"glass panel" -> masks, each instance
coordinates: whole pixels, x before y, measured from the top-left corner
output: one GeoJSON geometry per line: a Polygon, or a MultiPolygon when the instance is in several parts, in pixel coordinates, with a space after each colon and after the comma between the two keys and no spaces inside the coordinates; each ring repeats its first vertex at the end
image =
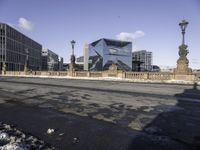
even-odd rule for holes
{"type": "Polygon", "coordinates": [[[99,40],[90,44],[89,47],[89,70],[107,70],[111,64],[115,63],[121,71],[122,70],[128,71],[132,70],[132,43],[130,42],[125,42],[114,40],[103,39],[99,40]]]}

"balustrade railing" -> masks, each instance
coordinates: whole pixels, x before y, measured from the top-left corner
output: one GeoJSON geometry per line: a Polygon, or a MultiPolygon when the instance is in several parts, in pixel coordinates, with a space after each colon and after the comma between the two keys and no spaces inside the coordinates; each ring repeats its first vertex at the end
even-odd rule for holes
{"type": "Polygon", "coordinates": [[[130,79],[147,79],[147,73],[145,72],[125,72],[125,78],[130,79]]]}
{"type": "MultiPolygon", "coordinates": [[[[200,81],[200,73],[195,73],[191,75],[183,75],[182,74],[181,79],[179,76],[181,75],[176,75],[172,73],[168,72],[118,72],[100,71],[91,71],[93,72],[85,71],[75,71],[74,73],[73,71],[73,77],[92,77],[96,78],[101,77],[116,77],[128,79],[148,80],[169,80],[176,79],[192,81],[200,81]],[[185,77],[183,78],[182,76],[183,76],[185,77]]],[[[65,71],[30,71],[26,72],[22,71],[7,71],[5,72],[7,73],[2,75],[19,76],[29,75],[32,76],[72,76],[72,74],[69,73],[71,72],[65,71]]]]}
{"type": "Polygon", "coordinates": [[[86,72],[82,71],[76,71],[75,74],[75,76],[80,77],[87,77],[87,72],[85,71],[86,72]]]}
{"type": "Polygon", "coordinates": [[[148,73],[148,79],[151,80],[170,80],[171,78],[172,73],[171,75],[171,73],[157,72],[152,72],[148,73]]]}
{"type": "Polygon", "coordinates": [[[89,76],[92,77],[102,77],[102,75],[103,77],[102,72],[89,72],[89,76]]]}

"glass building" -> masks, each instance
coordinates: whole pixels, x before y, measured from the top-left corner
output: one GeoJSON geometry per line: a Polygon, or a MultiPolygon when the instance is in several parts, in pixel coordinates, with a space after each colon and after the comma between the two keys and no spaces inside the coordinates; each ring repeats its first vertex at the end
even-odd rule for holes
{"type": "Polygon", "coordinates": [[[152,52],[150,52],[145,50],[141,50],[139,51],[135,51],[132,53],[133,59],[133,71],[152,71],[152,66],[153,56],[152,52]]]}
{"type": "Polygon", "coordinates": [[[27,64],[28,69],[33,70],[40,70],[41,68],[41,57],[42,45],[41,45],[13,28],[6,24],[2,23],[0,23],[0,69],[1,71],[3,66],[6,66],[6,70],[11,71],[23,71],[24,69],[25,64],[27,64]]]}
{"type": "Polygon", "coordinates": [[[45,71],[58,71],[59,69],[59,56],[55,53],[52,51],[48,49],[42,49],[42,70],[45,71]]]}
{"type": "Polygon", "coordinates": [[[117,65],[119,70],[130,71],[132,70],[132,44],[131,42],[127,42],[115,40],[107,39],[100,39],[88,45],[88,55],[89,53],[88,60],[88,70],[93,71],[95,71],[108,70],[110,65],[114,63],[115,64],[117,65]]]}

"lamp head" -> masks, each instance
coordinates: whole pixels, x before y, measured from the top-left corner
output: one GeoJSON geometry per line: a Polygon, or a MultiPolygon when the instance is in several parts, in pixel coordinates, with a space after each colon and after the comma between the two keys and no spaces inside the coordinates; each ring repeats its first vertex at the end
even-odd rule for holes
{"type": "Polygon", "coordinates": [[[189,23],[190,22],[185,21],[187,20],[183,20],[179,23],[179,27],[180,26],[182,31],[185,31],[186,28],[189,23]]]}
{"type": "Polygon", "coordinates": [[[74,46],[76,42],[77,41],[72,40],[71,42],[72,46],[74,46]]]}

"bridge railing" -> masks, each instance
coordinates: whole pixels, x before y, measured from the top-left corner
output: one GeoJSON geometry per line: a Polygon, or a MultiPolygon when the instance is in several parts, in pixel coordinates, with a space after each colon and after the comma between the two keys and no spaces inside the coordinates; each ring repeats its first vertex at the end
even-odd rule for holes
{"type": "Polygon", "coordinates": [[[103,73],[101,72],[97,72],[93,71],[95,72],[89,72],[89,76],[92,77],[103,77],[103,73]]]}
{"type": "Polygon", "coordinates": [[[159,72],[149,72],[147,76],[149,80],[170,80],[173,74],[171,73],[161,72],[163,73],[159,72]]]}
{"type": "Polygon", "coordinates": [[[173,74],[172,73],[164,72],[125,72],[125,78],[130,79],[136,79],[151,80],[169,80],[171,79],[173,74]]]}
{"type": "Polygon", "coordinates": [[[130,79],[147,79],[148,77],[147,78],[148,73],[146,72],[125,72],[125,78],[130,79]]]}
{"type": "Polygon", "coordinates": [[[75,74],[76,77],[88,77],[88,72],[84,71],[76,71],[75,74]]]}
{"type": "Polygon", "coordinates": [[[7,71],[5,72],[7,73],[2,75],[19,76],[29,75],[32,76],[63,76],[84,77],[92,77],[96,78],[103,77],[115,77],[128,79],[145,80],[179,80],[196,81],[200,82],[200,73],[195,73],[188,75],[177,75],[173,73],[169,72],[132,72],[114,71],[76,71],[72,73],[69,71],[30,71],[26,72],[22,71],[7,71]]]}

